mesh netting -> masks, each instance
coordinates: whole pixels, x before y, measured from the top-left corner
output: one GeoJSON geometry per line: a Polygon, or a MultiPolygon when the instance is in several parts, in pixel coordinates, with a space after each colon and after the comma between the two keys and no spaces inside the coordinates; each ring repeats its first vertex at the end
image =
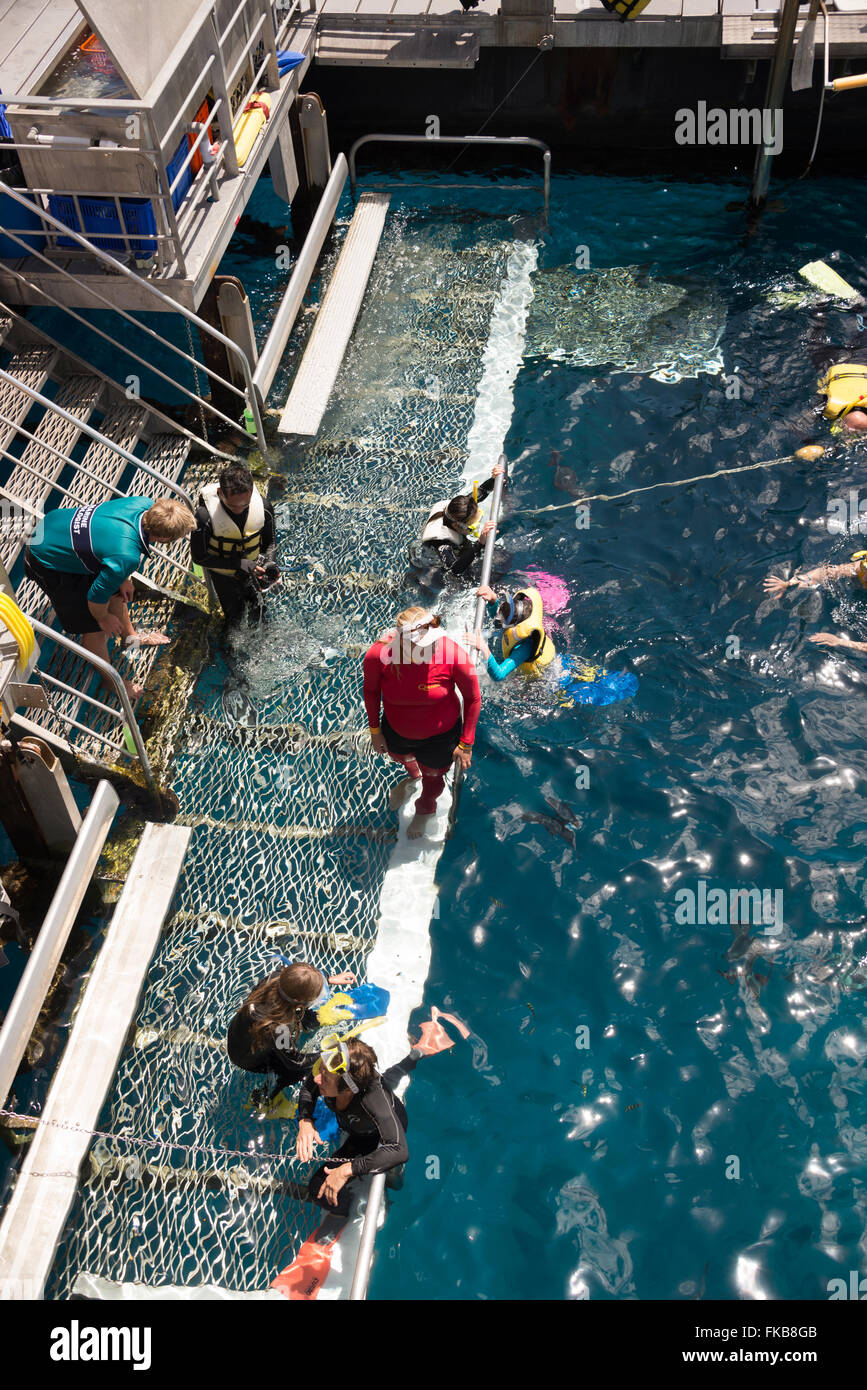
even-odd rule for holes
{"type": "Polygon", "coordinates": [[[406,550],[427,507],[452,493],[462,470],[486,335],[512,236],[507,222],[482,223],[465,230],[445,220],[400,215],[391,217],[355,336],[317,442],[286,451],[287,492],[276,508],[285,587],[270,597],[268,625],[243,629],[229,641],[228,677],[216,667],[203,673],[177,749],[174,786],[181,803],[180,822],[195,826],[176,905],[150,970],[134,1037],[126,1049],[99,1128],[148,1141],[130,1146],[115,1138],[96,1140],[53,1276],[53,1296],[69,1296],[79,1272],[151,1285],[213,1285],[240,1290],[264,1289],[317,1223],[318,1210],[299,1199],[309,1169],[293,1159],[295,1128],[249,1108],[255,1079],[232,1068],[224,1048],[225,1027],[253,985],[274,966],[276,950],[331,972],[350,968],[361,978],[376,935],[380,891],[396,830],[385,794],[398,769],[370,755],[361,696],[361,653],[415,593],[405,582],[406,550]]]}

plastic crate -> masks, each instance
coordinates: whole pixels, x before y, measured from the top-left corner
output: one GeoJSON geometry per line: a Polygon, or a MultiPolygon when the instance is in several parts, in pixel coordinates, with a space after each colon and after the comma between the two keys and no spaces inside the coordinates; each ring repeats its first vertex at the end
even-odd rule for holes
{"type": "MultiPolygon", "coordinates": [[[[24,207],[5,195],[0,195],[0,258],[9,259],[17,259],[28,255],[30,249],[43,251],[45,246],[45,237],[42,231],[42,224],[37,214],[30,209],[24,207]],[[3,235],[4,227],[21,235],[22,239],[28,243],[26,247],[20,245],[10,237],[3,235]],[[29,233],[34,228],[37,235],[22,235],[25,231],[29,233]]],[[[22,190],[26,196],[33,197],[26,188],[22,190]]]]}
{"type": "MultiPolygon", "coordinates": [[[[127,246],[122,234],[123,230],[149,239],[130,241],[131,248],[137,258],[144,258],[156,253],[157,243],[152,237],[156,230],[153,210],[148,199],[120,199],[124,224],[122,228],[114,200],[81,196],[78,199],[83,227],[83,235],[93,238],[96,247],[111,254],[126,254],[127,246]]],[[[80,231],[73,197],[69,195],[50,195],[49,210],[53,216],[75,231],[80,231]]],[[[58,246],[76,247],[77,243],[70,238],[58,236],[58,246]]]]}
{"type": "MultiPolygon", "coordinates": [[[[170,186],[173,182],[179,170],[189,151],[189,144],[186,137],[182,137],[181,141],[172,159],[167,166],[167,173],[170,186]]],[[[172,196],[173,207],[177,211],[184,199],[192,183],[192,171],[189,164],[172,196]]]]}

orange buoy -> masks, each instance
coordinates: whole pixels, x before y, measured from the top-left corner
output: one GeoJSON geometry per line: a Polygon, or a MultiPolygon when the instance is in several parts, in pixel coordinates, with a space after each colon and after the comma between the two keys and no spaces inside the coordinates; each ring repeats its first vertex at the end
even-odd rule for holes
{"type": "Polygon", "coordinates": [[[824,446],[816,444],[812,444],[803,447],[795,451],[794,457],[801,460],[810,461],[818,460],[825,452],[824,446]]]}

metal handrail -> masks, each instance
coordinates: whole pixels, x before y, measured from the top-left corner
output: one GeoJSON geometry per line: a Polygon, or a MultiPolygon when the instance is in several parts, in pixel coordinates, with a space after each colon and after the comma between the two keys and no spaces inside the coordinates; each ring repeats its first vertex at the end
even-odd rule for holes
{"type": "MultiPolygon", "coordinates": [[[[106,446],[137,468],[147,473],[175,493],[194,511],[195,507],[189,494],[176,482],[164,475],[120,445],[109,439],[80,418],[75,416],[0,367],[0,379],[9,383],[42,406],[46,410],[54,413],[90,437],[95,441],[106,446]]],[[[104,485],[102,479],[94,479],[104,485]]],[[[47,443],[44,447],[51,448],[47,443]]],[[[40,445],[44,442],[37,440],[40,445]]]]}
{"type": "Polygon", "coordinates": [[[328,231],[335,215],[347,176],[348,170],[346,157],[341,153],[337,158],[313,219],[266,340],[261,350],[252,379],[265,399],[268,395],[328,231]]]}
{"type": "MultiPolygon", "coordinates": [[[[152,420],[165,428],[166,432],[178,434],[217,459],[232,463],[237,463],[237,456],[218,449],[211,443],[169,417],[155,404],[147,403],[146,408],[152,420]]],[[[100,369],[96,369],[84,359],[80,358],[41,327],[36,330],[39,342],[54,348],[75,366],[71,374],[98,375],[122,395],[127,395],[126,389],[100,369]]],[[[34,324],[6,303],[0,301],[0,316],[9,316],[32,332],[34,324]]],[[[90,327],[95,327],[39,287],[31,286],[44,295],[48,303],[64,309],[78,321],[90,327]]]]}
{"type": "Polygon", "coordinates": [[[351,1301],[362,1301],[366,1299],[371,1270],[374,1243],[382,1201],[384,1196],[386,1173],[377,1173],[371,1180],[360,1243],[349,1297],[351,1301]]]}
{"type": "MultiPolygon", "coordinates": [[[[166,381],[233,428],[238,428],[238,424],[181,382],[167,374],[95,324],[91,323],[69,306],[65,305],[42,286],[34,284],[26,275],[11,266],[5,266],[4,270],[43,296],[49,303],[65,312],[79,323],[122,351],[141,366],[166,381]]],[[[176,345],[172,345],[178,355],[222,384],[245,401],[247,396],[243,390],[199,362],[176,345]]],[[[158,341],[165,342],[160,335],[114,304],[97,290],[88,285],[88,292],[118,314],[158,341]]],[[[32,252],[62,275],[76,283],[77,278],[63,267],[57,266],[40,252],[32,252]]],[[[24,240],[19,234],[4,230],[4,234],[18,241],[24,240]]],[[[201,440],[202,444],[209,448],[209,441],[201,440]]]]}
{"type": "Polygon", "coordinates": [[[101,779],[85,816],[18,986],[0,1031],[0,1106],[5,1102],[55,973],[119,804],[119,796],[108,781],[101,779]]]}
{"type": "MultiPolygon", "coordinates": [[[[43,222],[72,238],[97,259],[108,266],[113,274],[120,274],[134,281],[171,312],[178,313],[232,352],[240,364],[244,376],[248,406],[252,414],[259,448],[267,455],[267,449],[259,400],[253,383],[250,363],[243,349],[229,337],[211,326],[197,314],[162,292],[148,279],[134,273],[130,269],[25,197],[17,190],[0,181],[0,195],[8,196],[20,205],[37,214],[43,222]]],[[[182,351],[158,334],[152,333],[160,342],[178,352],[182,351]]]]}
{"type": "Polygon", "coordinates": [[[410,143],[426,145],[449,144],[489,146],[530,147],[540,150],[543,155],[544,199],[546,221],[549,215],[550,200],[551,150],[545,143],[535,138],[515,136],[509,137],[483,136],[437,136],[376,133],[359,138],[352,146],[349,155],[350,186],[353,200],[356,196],[356,153],[364,145],[373,141],[389,143],[410,143]]]}
{"type": "MultiPolygon", "coordinates": [[[[39,634],[59,644],[90,665],[107,681],[111,684],[120,702],[125,723],[133,740],[138,758],[150,790],[158,796],[158,788],[131,702],[122,678],[112,664],[91,652],[61,632],[26,614],[29,625],[39,634]]],[[[55,710],[56,717],[63,722],[72,722],[55,710]]],[[[98,739],[99,735],[92,730],[87,730],[91,736],[98,739]]]]}

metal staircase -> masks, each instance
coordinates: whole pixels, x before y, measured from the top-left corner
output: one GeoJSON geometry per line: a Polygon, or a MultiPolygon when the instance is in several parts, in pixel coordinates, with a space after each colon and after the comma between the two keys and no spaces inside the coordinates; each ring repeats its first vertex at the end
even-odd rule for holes
{"type": "MultiPolygon", "coordinates": [[[[130,400],[120,385],[41,333],[34,325],[0,303],[0,565],[9,577],[19,607],[32,619],[54,626],[54,615],[46,595],[23,571],[23,550],[40,516],[56,507],[96,503],[121,495],[160,496],[173,493],[194,504],[179,482],[195,438],[154,407],[138,399],[130,400]]],[[[14,717],[21,726],[94,761],[113,763],[135,755],[136,744],[122,700],[97,686],[99,673],[81,650],[42,639],[40,661],[30,680],[37,686],[36,703],[14,717]]],[[[154,551],[134,577],[138,592],[150,600],[146,617],[133,605],[133,619],[148,627],[167,622],[177,600],[208,609],[207,586],[193,574],[186,539],[154,551]]],[[[132,654],[114,653],[118,672],[145,684],[162,649],[148,647],[132,654]]],[[[205,457],[196,465],[197,483],[217,472],[222,455],[206,442],[195,440],[205,457]]]]}

